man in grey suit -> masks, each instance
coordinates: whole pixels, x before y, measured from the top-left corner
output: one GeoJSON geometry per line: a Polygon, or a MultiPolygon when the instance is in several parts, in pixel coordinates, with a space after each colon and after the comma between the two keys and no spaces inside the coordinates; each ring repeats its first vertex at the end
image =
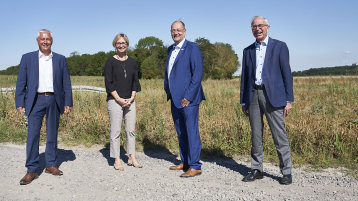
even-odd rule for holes
{"type": "Polygon", "coordinates": [[[267,36],[270,26],[266,18],[259,16],[255,16],[252,21],[251,25],[253,34],[256,39],[254,43],[244,49],[242,67],[240,97],[240,102],[242,106],[242,111],[249,116],[252,134],[251,163],[251,172],[243,178],[243,182],[248,182],[263,178],[263,161],[264,157],[262,137],[263,135],[263,115],[264,113],[268,122],[280,161],[280,169],[283,176],[280,180],[280,184],[292,184],[292,179],[291,172],[292,166],[289,142],[285,127],[285,118],[289,113],[292,107],[291,103],[294,99],[293,92],[293,80],[289,63],[289,53],[287,45],[281,41],[273,39],[267,36]]]}

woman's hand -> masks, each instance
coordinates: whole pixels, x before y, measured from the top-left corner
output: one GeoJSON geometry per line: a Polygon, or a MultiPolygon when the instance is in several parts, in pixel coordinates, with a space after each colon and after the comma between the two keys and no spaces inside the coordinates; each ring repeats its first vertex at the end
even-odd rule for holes
{"type": "Polygon", "coordinates": [[[124,100],[126,103],[127,104],[126,107],[130,107],[134,100],[134,99],[133,95],[132,97],[128,99],[124,99],[124,100]]]}
{"type": "Polygon", "coordinates": [[[122,106],[120,107],[127,107],[128,105],[128,101],[127,100],[129,99],[125,99],[119,98],[115,100],[122,106]]]}

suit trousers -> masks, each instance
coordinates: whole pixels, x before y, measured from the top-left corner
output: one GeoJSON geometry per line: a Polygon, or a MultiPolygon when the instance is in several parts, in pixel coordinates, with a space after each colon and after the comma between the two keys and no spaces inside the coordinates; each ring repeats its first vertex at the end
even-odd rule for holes
{"type": "Polygon", "coordinates": [[[199,109],[199,105],[189,106],[182,108],[176,108],[173,102],[171,100],[171,110],[174,123],[177,132],[179,144],[181,162],[185,165],[189,165],[191,168],[199,170],[201,169],[200,157],[201,149],[201,141],[199,131],[198,123],[199,109]]]}
{"type": "Polygon", "coordinates": [[[26,149],[27,158],[26,161],[27,172],[35,172],[39,166],[39,148],[40,132],[42,125],[43,118],[46,113],[46,129],[47,133],[46,138],[46,144],[45,155],[46,167],[52,167],[57,165],[57,133],[59,125],[60,113],[55,100],[55,96],[37,95],[33,108],[28,117],[28,133],[26,149]]]}
{"type": "Polygon", "coordinates": [[[135,141],[136,135],[135,131],[136,119],[136,108],[135,101],[128,107],[123,107],[116,101],[113,98],[112,100],[108,100],[107,105],[110,121],[110,157],[115,158],[120,157],[120,145],[121,129],[122,121],[124,118],[125,127],[125,131],[127,139],[127,154],[135,154],[135,141]]]}
{"type": "Polygon", "coordinates": [[[255,90],[252,102],[249,108],[249,118],[251,127],[252,135],[251,162],[251,169],[257,169],[263,172],[263,161],[264,157],[263,144],[263,114],[265,114],[267,120],[271,131],[274,142],[278,155],[280,163],[280,170],[283,175],[291,174],[292,165],[290,153],[290,147],[288,137],[286,132],[283,111],[284,113],[284,107],[273,107],[270,103],[264,88],[263,90],[255,90]]]}

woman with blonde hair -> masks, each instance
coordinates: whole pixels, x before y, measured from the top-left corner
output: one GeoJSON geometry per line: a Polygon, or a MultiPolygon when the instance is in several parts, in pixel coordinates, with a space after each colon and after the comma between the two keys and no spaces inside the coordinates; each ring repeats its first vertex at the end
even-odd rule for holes
{"type": "Polygon", "coordinates": [[[125,131],[127,139],[127,153],[129,154],[128,165],[138,168],[142,167],[136,159],[135,152],[135,142],[136,108],[135,99],[136,93],[140,91],[141,88],[138,77],[138,73],[136,61],[132,58],[128,56],[126,52],[129,45],[129,41],[126,35],[122,33],[116,35],[112,43],[113,47],[117,50],[116,54],[109,58],[106,63],[104,69],[104,73],[107,96],[107,107],[110,120],[110,157],[115,158],[114,167],[117,170],[124,170],[120,157],[120,140],[122,119],[124,120],[125,126],[125,131]]]}

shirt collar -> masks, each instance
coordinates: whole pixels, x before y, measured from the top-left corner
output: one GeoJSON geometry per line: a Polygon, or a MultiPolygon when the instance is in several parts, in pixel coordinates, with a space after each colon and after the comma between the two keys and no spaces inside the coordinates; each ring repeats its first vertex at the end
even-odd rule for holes
{"type": "Polygon", "coordinates": [[[39,52],[39,56],[38,54],[39,58],[46,58],[47,57],[49,59],[53,57],[52,50],[49,56],[44,55],[40,50],[39,52]]]}
{"type": "Polygon", "coordinates": [[[261,45],[266,46],[267,46],[269,37],[267,35],[265,39],[261,44],[257,43],[257,41],[255,41],[255,46],[257,47],[261,45]]]}
{"type": "Polygon", "coordinates": [[[179,44],[175,46],[174,44],[173,48],[176,49],[181,49],[186,39],[184,38],[179,44]]]}

